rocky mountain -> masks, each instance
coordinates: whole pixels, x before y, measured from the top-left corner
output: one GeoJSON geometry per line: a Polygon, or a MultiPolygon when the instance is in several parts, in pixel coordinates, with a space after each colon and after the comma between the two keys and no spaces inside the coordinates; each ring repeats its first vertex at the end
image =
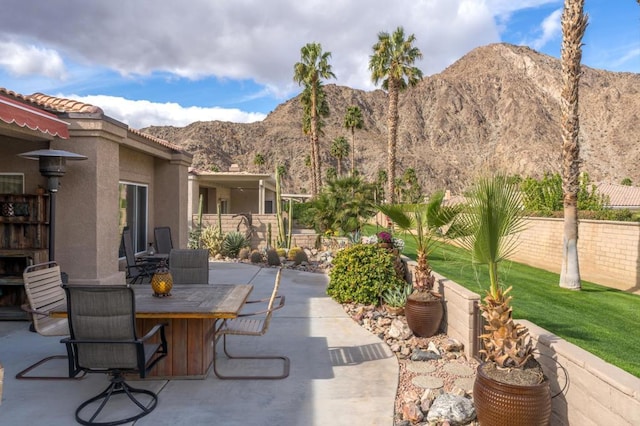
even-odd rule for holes
{"type": "MultiPolygon", "coordinates": [[[[559,60],[527,48],[504,44],[493,44],[475,49],[440,73],[425,78],[415,87],[401,93],[399,105],[400,117],[397,148],[398,176],[409,166],[415,169],[425,192],[446,188],[455,193],[466,187],[474,177],[487,170],[498,170],[523,176],[538,176],[547,171],[559,173],[561,147],[560,116],[561,65],[559,60]]],[[[308,139],[301,131],[302,108],[298,96],[280,105],[261,122],[244,124],[214,121],[193,123],[185,127],[156,126],[143,129],[147,133],[176,143],[195,154],[194,167],[205,170],[215,166],[224,172],[233,163],[239,163],[241,170],[259,171],[253,163],[255,153],[261,153],[267,160],[262,172],[273,171],[276,164],[286,164],[289,171],[284,190],[292,192],[310,192],[309,171],[303,160],[309,151],[308,139]]],[[[581,154],[582,170],[589,173],[593,181],[619,182],[627,176],[640,185],[640,74],[610,72],[583,67],[580,92],[581,154]]],[[[338,136],[350,137],[350,132],[342,126],[347,106],[358,105],[362,111],[366,129],[356,131],[356,168],[373,180],[379,169],[386,169],[386,93],[380,90],[369,92],[328,84],[325,88],[331,114],[325,120],[324,135],[321,139],[323,168],[335,167],[336,161],[328,154],[331,141],[338,136]]],[[[348,170],[350,166],[347,159],[343,168],[348,170]]]]}

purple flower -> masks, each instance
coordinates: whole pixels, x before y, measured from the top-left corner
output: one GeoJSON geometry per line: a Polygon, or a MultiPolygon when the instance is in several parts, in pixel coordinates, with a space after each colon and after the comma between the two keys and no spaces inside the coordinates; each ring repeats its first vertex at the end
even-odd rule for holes
{"type": "Polygon", "coordinates": [[[386,243],[392,243],[392,238],[391,234],[385,231],[382,231],[377,234],[379,241],[379,242],[386,243]]]}

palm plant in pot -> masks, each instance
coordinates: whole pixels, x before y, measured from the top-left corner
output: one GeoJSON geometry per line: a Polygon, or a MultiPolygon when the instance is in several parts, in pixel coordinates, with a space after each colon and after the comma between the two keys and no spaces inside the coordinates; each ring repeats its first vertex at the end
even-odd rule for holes
{"type": "Polygon", "coordinates": [[[444,197],[444,192],[440,191],[430,197],[429,202],[422,204],[387,204],[377,206],[378,210],[387,216],[396,227],[410,235],[416,243],[417,264],[413,276],[413,291],[407,298],[405,309],[405,314],[409,328],[417,337],[431,337],[438,332],[444,313],[441,295],[434,291],[435,278],[432,273],[428,258],[435,245],[439,241],[438,237],[447,237],[442,229],[454,219],[459,209],[456,207],[443,205],[444,197]]]}
{"type": "Polygon", "coordinates": [[[479,423],[489,425],[547,425],[550,417],[551,401],[549,386],[540,365],[533,357],[533,345],[527,329],[513,321],[510,292],[512,288],[503,289],[498,278],[498,265],[512,254],[517,246],[518,234],[524,227],[519,190],[502,175],[480,179],[466,195],[467,200],[464,211],[456,219],[451,232],[457,234],[462,245],[470,251],[474,265],[487,265],[489,274],[489,288],[479,308],[485,321],[484,332],[480,337],[483,344],[482,354],[484,362],[478,367],[474,389],[474,399],[479,423]]]}

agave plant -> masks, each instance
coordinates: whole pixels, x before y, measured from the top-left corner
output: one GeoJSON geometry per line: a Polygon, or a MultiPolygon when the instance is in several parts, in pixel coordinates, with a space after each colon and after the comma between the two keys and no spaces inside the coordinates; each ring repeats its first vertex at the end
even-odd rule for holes
{"type": "Polygon", "coordinates": [[[250,243],[248,239],[245,235],[237,231],[233,231],[226,234],[222,242],[222,253],[227,256],[233,258],[237,258],[238,254],[241,249],[246,247],[250,247],[250,243]]]}
{"type": "Polygon", "coordinates": [[[517,234],[524,229],[524,219],[522,212],[520,194],[516,185],[510,184],[505,177],[500,175],[481,179],[466,194],[467,202],[465,211],[458,216],[453,228],[460,237],[459,241],[470,251],[474,265],[487,265],[489,272],[489,288],[481,306],[482,315],[486,320],[485,333],[480,336],[484,347],[480,352],[486,355],[486,361],[492,361],[501,367],[522,367],[531,358],[533,347],[528,331],[524,326],[515,323],[512,318],[511,296],[508,295],[512,287],[503,290],[498,278],[498,264],[512,254],[517,246],[517,234]]]}
{"type": "Polygon", "coordinates": [[[417,262],[413,284],[415,288],[411,298],[429,298],[435,282],[429,262],[428,257],[438,241],[437,237],[443,237],[447,234],[441,230],[454,219],[459,211],[459,207],[443,205],[444,193],[440,191],[430,197],[429,203],[423,204],[390,204],[377,206],[378,210],[384,214],[400,229],[408,233],[414,240],[416,244],[417,262]]]}

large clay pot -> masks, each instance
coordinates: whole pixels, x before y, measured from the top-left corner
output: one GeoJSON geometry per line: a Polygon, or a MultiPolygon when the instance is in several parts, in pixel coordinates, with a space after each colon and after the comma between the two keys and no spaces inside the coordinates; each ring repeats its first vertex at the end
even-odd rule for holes
{"type": "Polygon", "coordinates": [[[545,426],[549,425],[551,413],[551,397],[548,379],[541,384],[528,386],[508,384],[497,381],[485,375],[482,364],[478,367],[474,384],[473,395],[477,417],[480,425],[493,426],[545,426]]]}
{"type": "Polygon", "coordinates": [[[440,328],[444,313],[443,303],[441,298],[429,301],[421,301],[408,297],[405,307],[405,315],[408,326],[415,336],[422,337],[430,337],[436,334],[440,328]]]}

